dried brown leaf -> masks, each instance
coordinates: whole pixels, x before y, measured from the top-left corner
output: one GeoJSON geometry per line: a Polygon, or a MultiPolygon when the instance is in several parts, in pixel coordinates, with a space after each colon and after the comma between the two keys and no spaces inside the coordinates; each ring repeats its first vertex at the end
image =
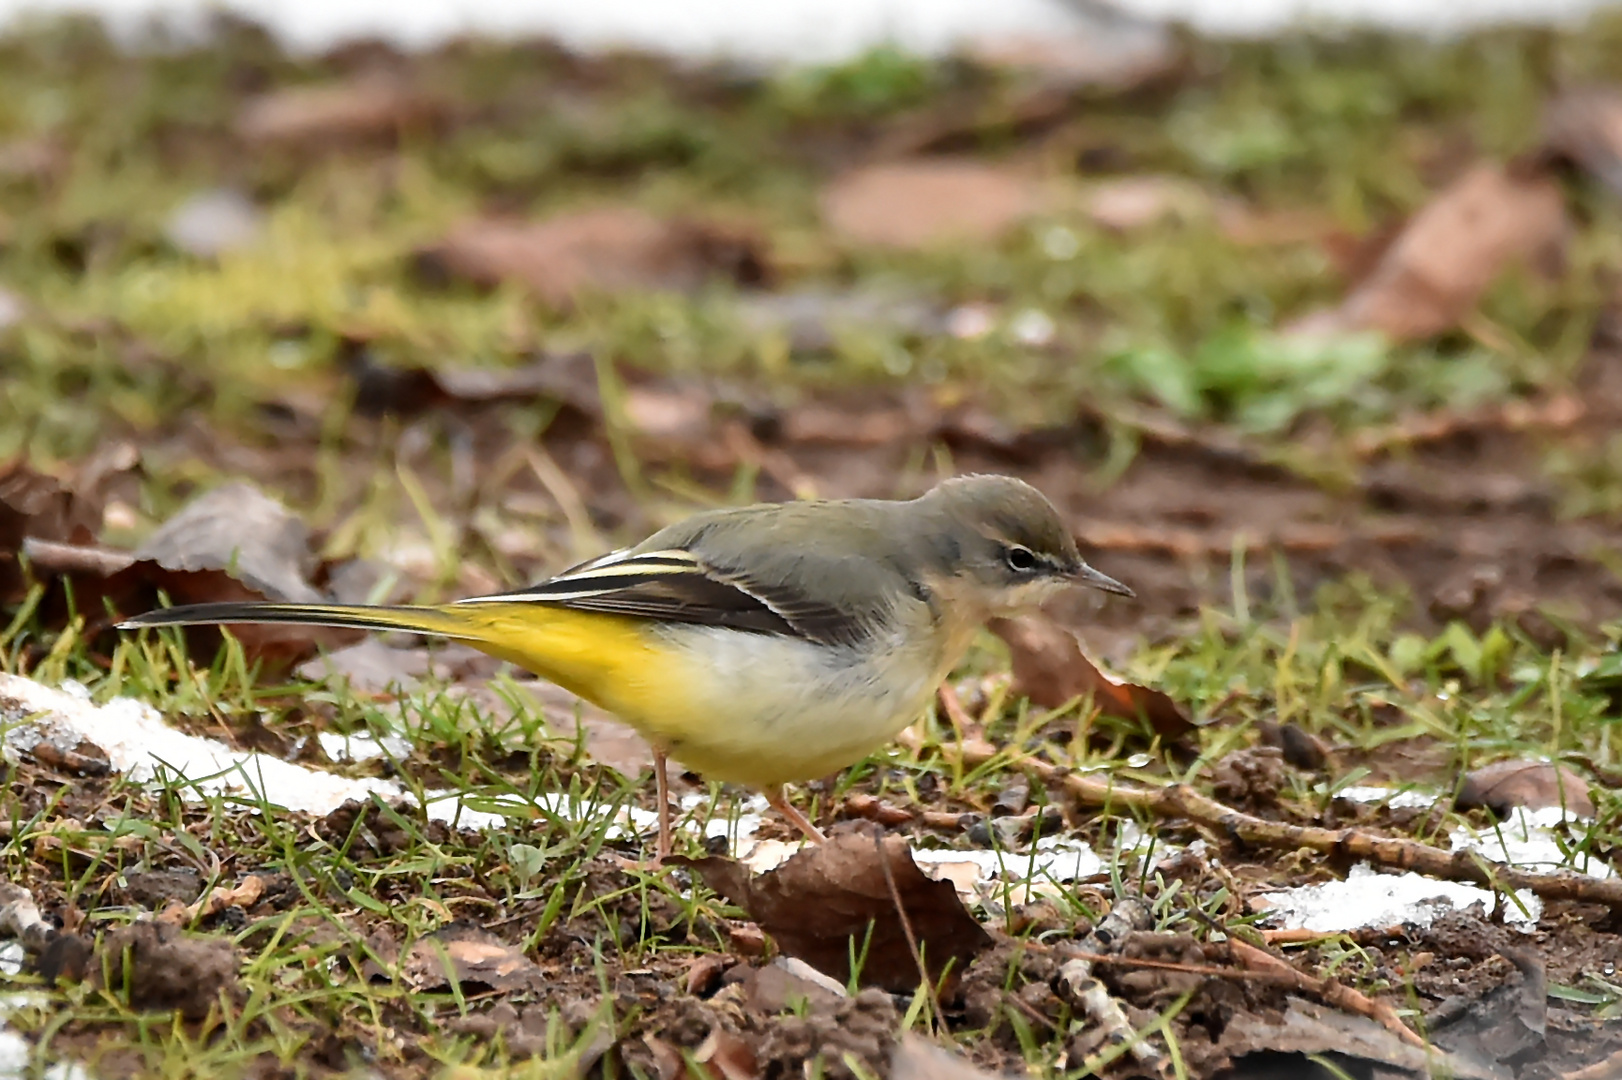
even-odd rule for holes
{"type": "Polygon", "coordinates": [[[1577,816],[1592,817],[1596,812],[1587,781],[1571,769],[1545,761],[1506,760],[1472,770],[1464,776],[1455,800],[1457,809],[1467,810],[1485,807],[1501,817],[1516,805],[1534,810],[1560,806],[1577,816]]]}
{"type": "Polygon", "coordinates": [[[453,982],[464,988],[479,987],[506,993],[535,989],[544,983],[544,972],[517,947],[502,942],[482,929],[460,925],[454,925],[430,937],[417,941],[399,964],[399,975],[404,983],[416,992],[447,989],[453,982]]]}
{"type": "Polygon", "coordinates": [[[1576,395],[1560,394],[1541,400],[1514,400],[1486,405],[1470,410],[1446,409],[1406,416],[1387,426],[1363,428],[1352,439],[1352,449],[1360,458],[1372,458],[1394,450],[1437,443],[1462,436],[1477,436],[1491,432],[1560,431],[1573,427],[1589,415],[1586,403],[1576,395]]]}
{"type": "Polygon", "coordinates": [[[754,1048],[746,1039],[717,1025],[693,1053],[694,1060],[715,1080],[755,1080],[759,1075],[759,1066],[754,1048]]]}
{"type": "Polygon", "coordinates": [[[1449,1074],[1463,1080],[1498,1080],[1505,1075],[1500,1070],[1433,1048],[1413,1045],[1373,1020],[1291,996],[1282,1015],[1275,1011],[1240,1011],[1224,1031],[1217,1049],[1234,1061],[1252,1055],[1265,1055],[1285,1068],[1290,1060],[1285,1055],[1295,1056],[1303,1073],[1310,1065],[1310,1056],[1332,1054],[1356,1062],[1371,1062],[1418,1076],[1432,1075],[1442,1059],[1449,1074]]]}
{"type": "MultiPolygon", "coordinates": [[[[220,601],[266,600],[319,601],[326,599],[307,580],[316,567],[306,526],[277,502],[246,483],[231,483],[201,495],[153,533],[135,552],[126,554],[92,546],[29,542],[30,559],[54,579],[70,585],[75,607],[89,617],[93,628],[105,625],[107,606],[122,617],[156,607],[162,594],[176,605],[220,601]]],[[[337,647],[360,639],[362,632],[324,628],[242,624],[231,629],[252,659],[264,659],[272,669],[283,669],[311,655],[321,646],[337,647]]],[[[197,655],[209,655],[218,647],[218,629],[192,626],[184,631],[197,655]]],[[[40,608],[48,624],[66,619],[66,597],[56,593],[40,608]]]]}
{"type": "Polygon", "coordinates": [[[715,277],[725,277],[749,285],[766,277],[764,249],[760,239],[745,229],[716,222],[660,218],[631,206],[606,206],[564,213],[535,222],[489,218],[467,221],[452,229],[440,242],[419,252],[419,265],[437,275],[459,277],[485,287],[514,281],[555,309],[568,310],[585,294],[654,291],[692,291],[715,277]]]}
{"type": "Polygon", "coordinates": [[[823,191],[820,202],[823,221],[839,237],[858,244],[905,249],[918,249],[951,242],[992,242],[1007,234],[1017,225],[1053,206],[1053,195],[1039,178],[1015,167],[967,159],[933,158],[922,160],[865,166],[836,177],[823,191]]]}
{"type": "Polygon", "coordinates": [[[1163,738],[1174,739],[1193,731],[1194,725],[1183,708],[1162,691],[1118,680],[1102,672],[1085,656],[1075,635],[1045,618],[1029,616],[1012,619],[996,619],[988,627],[1008,644],[1012,658],[1013,690],[1045,708],[1055,708],[1091,694],[1094,706],[1103,715],[1132,720],[1143,719],[1163,738]]]}
{"type": "Polygon", "coordinates": [[[803,961],[792,957],[779,957],[775,962],[754,969],[743,983],[745,999],[754,1010],[766,1015],[774,1015],[787,1011],[802,1012],[807,1006],[830,1012],[845,995],[844,988],[840,984],[822,985],[831,980],[803,961]],[[800,967],[800,972],[791,971],[787,965],[800,967]]]}
{"type": "Polygon", "coordinates": [[[487,368],[396,366],[380,363],[365,341],[351,340],[343,356],[344,371],[356,384],[356,410],[367,415],[410,415],[440,407],[484,404],[502,401],[548,399],[572,409],[587,418],[599,418],[602,411],[596,366],[591,356],[583,353],[546,353],[512,368],[487,368]]]}
{"type": "Polygon", "coordinates": [[[1294,333],[1328,333],[1375,330],[1398,342],[1421,340],[1446,332],[1466,317],[1500,274],[1513,263],[1528,263],[1544,269],[1559,263],[1569,231],[1562,193],[1556,181],[1544,173],[1486,164],[1475,167],[1442,192],[1407,224],[1367,279],[1357,286],[1339,307],[1304,318],[1289,328],[1294,333]]]}
{"type": "Polygon", "coordinates": [[[234,123],[238,138],[250,146],[265,144],[306,148],[325,147],[395,138],[405,131],[434,124],[447,114],[443,103],[393,77],[371,74],[345,82],[279,89],[246,102],[234,123]]]}
{"type": "Polygon", "coordinates": [[[784,951],[841,982],[849,981],[851,955],[866,950],[860,983],[902,993],[916,988],[919,981],[918,961],[911,951],[885,872],[886,863],[932,979],[938,980],[949,967],[956,974],[992,940],[963,905],[951,883],[929,879],[916,865],[903,838],[884,837],[881,846],[870,833],[857,832],[834,835],[825,843],[805,848],[775,869],[752,877],[743,863],[720,857],[686,861],[712,888],[744,909],[784,951]]]}
{"type": "Polygon", "coordinates": [[[16,603],[26,596],[30,582],[19,561],[26,540],[33,539],[80,544],[90,543],[101,515],[100,507],[81,497],[53,477],[37,472],[19,458],[0,465],[0,604],[16,603]]]}

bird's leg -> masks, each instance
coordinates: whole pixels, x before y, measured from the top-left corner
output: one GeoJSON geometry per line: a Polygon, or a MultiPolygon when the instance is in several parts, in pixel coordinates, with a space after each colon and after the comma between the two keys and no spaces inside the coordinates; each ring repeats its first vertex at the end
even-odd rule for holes
{"type": "Polygon", "coordinates": [[[672,853],[673,848],[672,823],[670,809],[667,770],[667,757],[662,751],[654,750],[654,760],[658,821],[658,835],[655,859],[653,865],[657,867],[672,853]]]}
{"type": "Polygon", "coordinates": [[[800,830],[805,837],[816,844],[826,842],[826,836],[788,801],[780,784],[763,789],[763,794],[769,805],[800,830]]]}

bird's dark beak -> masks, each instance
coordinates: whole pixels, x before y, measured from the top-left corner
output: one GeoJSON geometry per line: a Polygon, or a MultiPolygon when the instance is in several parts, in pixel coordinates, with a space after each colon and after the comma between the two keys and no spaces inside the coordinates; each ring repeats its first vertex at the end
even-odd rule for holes
{"type": "Polygon", "coordinates": [[[1072,581],[1107,592],[1133,598],[1136,594],[1127,586],[1089,566],[1085,563],[1081,563],[1071,576],[1072,581]]]}

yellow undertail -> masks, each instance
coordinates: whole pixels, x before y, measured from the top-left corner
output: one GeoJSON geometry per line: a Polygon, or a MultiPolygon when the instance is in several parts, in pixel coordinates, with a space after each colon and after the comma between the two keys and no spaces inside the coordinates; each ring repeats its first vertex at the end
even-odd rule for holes
{"type": "Polygon", "coordinates": [[[662,741],[658,720],[661,700],[679,692],[685,681],[668,650],[659,649],[644,620],[608,614],[576,611],[532,602],[461,604],[433,606],[375,606],[245,602],[191,605],[152,611],[119,624],[121,628],[208,624],[269,623],[329,626],[380,631],[403,631],[452,638],[532,672],[616,714],[654,740],[662,741]]]}

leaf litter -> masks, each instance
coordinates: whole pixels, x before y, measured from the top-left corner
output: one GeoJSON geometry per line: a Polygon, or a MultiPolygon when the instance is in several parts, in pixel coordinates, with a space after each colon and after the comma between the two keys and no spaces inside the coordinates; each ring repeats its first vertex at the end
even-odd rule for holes
{"type": "MultiPolygon", "coordinates": [[[[18,457],[0,491],[0,602],[23,614],[6,635],[11,864],[36,917],[15,923],[41,973],[48,946],[100,927],[135,968],[104,990],[200,1027],[281,990],[302,994],[291,1036],[302,1069],[384,1060],[383,1072],[493,1074],[512,1056],[545,1055],[564,1075],[629,1067],[649,1076],[924,1075],[1140,1070],[1205,1076],[1268,1055],[1420,1076],[1419,1031],[1468,1062],[1456,1075],[1566,1075],[1611,1053],[1610,810],[1603,685],[1580,681],[1622,603],[1604,554],[1618,539],[1613,515],[1561,513],[1538,454],[1591,506],[1606,506],[1607,342],[1560,325],[1563,304],[1594,314],[1582,244],[1609,227],[1550,166],[1567,159],[1608,184],[1603,99],[1506,167],[1448,142],[1466,105],[1430,97],[1378,130],[1380,180],[1316,143],[1365,139],[1382,121],[1312,113],[1367,94],[1254,88],[1270,45],[1220,48],[1137,26],[1132,49],[1069,41],[932,71],[880,54],[850,69],[762,83],[667,72],[642,61],[476,51],[480,77],[459,83],[455,52],[424,60],[358,51],[291,69],[231,36],[242,76],[219,94],[239,172],[174,168],[160,206],[236,189],[276,218],[274,239],[168,230],[187,260],[116,220],[18,230],[66,170],[74,128],[18,149],[0,219],[32,294],[8,337],[6,398],[40,423],[3,434],[18,457]],[[359,644],[306,665],[295,688],[269,683],[317,653],[315,640],[246,644],[258,678],[156,662],[98,631],[106,612],[157,597],[325,596],[369,545],[417,592],[442,595],[446,536],[460,562],[454,582],[514,583],[718,499],[913,493],[945,469],[1019,471],[1057,498],[1093,560],[1139,588],[1140,608],[1065,597],[1044,634],[1004,632],[1013,678],[979,677],[1002,654],[977,651],[964,718],[924,721],[893,755],[802,793],[837,841],[822,853],[784,844],[737,793],[678,788],[731,891],[652,880],[610,859],[650,826],[576,750],[634,779],[647,750],[578,702],[440,650],[359,644]],[[1384,332],[1388,350],[1281,346],[1271,333],[1334,295],[1334,259],[1351,283],[1327,325],[1384,332]],[[331,234],[263,277],[275,304],[191,292],[203,274],[269,267],[300,213],[331,234]],[[844,975],[868,934],[886,942],[881,988],[852,993],[778,954],[799,949],[844,975]],[[1364,918],[1292,940],[1262,910],[1276,896],[1364,918]],[[169,515],[201,479],[249,480],[319,517],[319,532],[244,487],[169,515]],[[955,980],[923,996],[908,927],[925,949],[966,947],[955,980]],[[202,296],[233,330],[207,338],[153,313],[202,296]],[[385,1009],[360,1022],[305,978],[316,970],[385,1009]],[[947,1060],[897,1036],[910,1009],[961,1051],[947,1060]],[[115,393],[61,360],[101,351],[124,366],[115,393]],[[1414,595],[1404,615],[1351,588],[1359,572],[1414,595]],[[117,304],[87,320],[43,265],[117,304]],[[1482,803],[1454,805],[1452,781],[1491,760],[1482,803]],[[244,753],[248,718],[286,731],[273,753],[244,753]],[[1585,870],[1594,888],[1550,872],[1526,892],[1510,865],[1585,870]],[[1398,773],[1415,763],[1417,786],[1376,789],[1348,771],[1398,773]],[[145,404],[177,393],[208,414],[187,422],[145,404]],[[1337,905],[1303,895],[1326,880],[1367,890],[1337,905]],[[1316,168],[1356,195],[1321,211],[1316,168]],[[187,715],[225,736],[205,744],[161,718],[187,715]],[[1327,631],[1306,598],[1361,613],[1327,631]],[[142,548],[100,542],[169,519],[142,548]],[[1323,248],[1363,232],[1361,267],[1323,248]],[[1165,925],[1111,922],[1146,899],[1165,925]],[[1291,951],[1245,945],[1256,920],[1291,951]],[[1340,221],[1356,204],[1401,228],[1340,221]],[[69,387],[89,390],[83,409],[53,409],[69,387]],[[883,823],[883,839],[851,831],[844,817],[883,823]],[[288,303],[307,270],[321,299],[288,303]],[[1412,886],[1419,906],[1370,900],[1412,886]],[[1033,739],[1025,706],[1053,713],[1033,739]],[[873,260],[900,288],[874,291],[873,260]]],[[[80,1060],[118,1025],[73,1016],[48,1052],[80,1060]]],[[[163,119],[152,147],[186,158],[223,133],[163,119]]],[[[1337,58],[1332,78],[1373,71],[1408,95],[1397,69],[1337,58]]],[[[220,654],[215,638],[185,644],[200,664],[220,654]]]]}

